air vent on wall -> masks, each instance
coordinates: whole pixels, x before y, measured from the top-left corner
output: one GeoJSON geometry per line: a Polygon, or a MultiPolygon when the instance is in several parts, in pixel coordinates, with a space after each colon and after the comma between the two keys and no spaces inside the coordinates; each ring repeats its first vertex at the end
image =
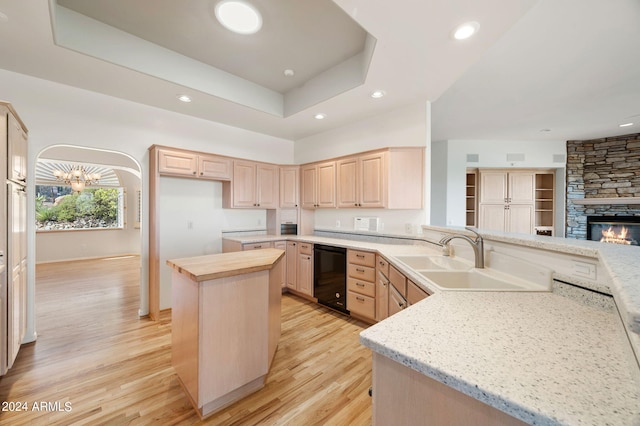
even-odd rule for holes
{"type": "Polygon", "coordinates": [[[566,156],[563,154],[553,154],[553,162],[556,163],[565,163],[566,159],[566,156]]]}
{"type": "Polygon", "coordinates": [[[520,162],[525,161],[525,154],[521,153],[508,153],[507,156],[507,161],[509,162],[513,162],[517,161],[520,162]]]}
{"type": "Polygon", "coordinates": [[[479,154],[467,154],[467,155],[466,159],[467,163],[475,163],[479,162],[479,154]]]}

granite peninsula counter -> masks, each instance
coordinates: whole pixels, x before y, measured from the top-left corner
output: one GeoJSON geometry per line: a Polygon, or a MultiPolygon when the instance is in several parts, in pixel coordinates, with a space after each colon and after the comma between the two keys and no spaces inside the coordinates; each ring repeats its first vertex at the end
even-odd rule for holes
{"type": "MultiPolygon", "coordinates": [[[[439,291],[418,275],[400,264],[396,266],[432,296],[361,332],[361,342],[374,351],[374,416],[379,401],[389,396],[376,382],[376,364],[387,361],[404,371],[393,371],[392,378],[406,374],[414,380],[424,378],[507,415],[509,424],[566,425],[640,425],[640,369],[636,352],[640,347],[637,331],[637,320],[640,309],[640,248],[618,247],[592,242],[558,238],[482,232],[487,249],[505,250],[517,246],[536,263],[563,256],[598,263],[598,280],[580,280],[565,271],[557,270],[554,277],[595,291],[587,291],[576,287],[568,295],[556,286],[553,293],[467,292],[439,291]]],[[[365,236],[364,241],[351,240],[348,234],[324,232],[319,235],[299,236],[251,236],[251,242],[289,239],[379,252],[393,263],[394,256],[413,254],[439,254],[434,245],[409,241],[386,244],[374,235],[365,236]]],[[[394,406],[387,411],[399,422],[398,414],[425,405],[425,389],[409,394],[401,387],[393,391],[409,405],[394,406]]],[[[443,233],[466,232],[462,229],[425,227],[425,234],[413,238],[426,240],[430,231],[443,233]]]]}
{"type": "Polygon", "coordinates": [[[245,252],[218,254],[171,260],[166,263],[173,269],[172,278],[172,364],[185,391],[199,415],[203,418],[262,388],[272,360],[275,354],[281,330],[281,288],[283,281],[283,249],[265,249],[245,252]]]}

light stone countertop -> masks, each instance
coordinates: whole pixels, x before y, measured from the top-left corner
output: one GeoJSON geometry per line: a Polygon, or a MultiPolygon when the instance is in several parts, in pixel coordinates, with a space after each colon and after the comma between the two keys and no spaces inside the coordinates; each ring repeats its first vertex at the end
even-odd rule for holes
{"type": "Polygon", "coordinates": [[[375,351],[530,424],[549,425],[640,425],[640,372],[617,313],[590,307],[552,293],[488,293],[441,292],[361,332],[361,343],[375,351]]]}
{"type": "MultiPolygon", "coordinates": [[[[544,425],[640,425],[640,367],[630,344],[640,342],[637,334],[627,335],[617,310],[590,306],[555,293],[503,292],[444,292],[432,287],[414,271],[397,264],[402,273],[434,295],[361,332],[361,343],[377,352],[528,423],[544,425]]],[[[633,265],[639,259],[629,247],[603,247],[598,243],[548,237],[502,235],[482,232],[487,240],[503,241],[601,259],[609,270],[633,265]]],[[[317,236],[263,236],[230,238],[243,243],[282,240],[295,240],[378,252],[392,261],[395,256],[415,254],[441,254],[436,246],[427,243],[387,244],[317,236]]],[[[632,273],[623,276],[610,274],[618,280],[634,279],[632,273]]],[[[441,227],[445,233],[453,230],[441,227]]]]}

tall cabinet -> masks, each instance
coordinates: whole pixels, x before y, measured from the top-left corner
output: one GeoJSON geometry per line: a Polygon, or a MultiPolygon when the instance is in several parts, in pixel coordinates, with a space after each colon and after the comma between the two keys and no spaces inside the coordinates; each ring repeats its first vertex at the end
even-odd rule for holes
{"type": "Polygon", "coordinates": [[[481,169],[479,175],[478,227],[481,229],[530,234],[544,230],[551,236],[553,229],[554,203],[554,175],[552,171],[481,169]]]}
{"type": "Polygon", "coordinates": [[[0,269],[4,269],[0,274],[0,342],[0,374],[4,374],[12,366],[25,335],[26,327],[26,273],[27,269],[26,230],[26,186],[27,164],[27,130],[10,104],[0,102],[0,133],[3,139],[0,145],[1,158],[8,160],[0,165],[0,174],[3,180],[0,196],[2,201],[0,232],[0,269]]]}

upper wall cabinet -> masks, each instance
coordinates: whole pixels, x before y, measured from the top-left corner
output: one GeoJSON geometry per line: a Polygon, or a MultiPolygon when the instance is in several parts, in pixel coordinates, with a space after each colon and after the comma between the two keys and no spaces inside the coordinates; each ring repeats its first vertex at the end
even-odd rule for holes
{"type": "Polygon", "coordinates": [[[400,209],[421,209],[423,205],[424,183],[424,150],[420,148],[392,148],[388,149],[337,160],[337,206],[345,208],[377,208],[400,209]]]}
{"type": "Polygon", "coordinates": [[[162,175],[189,177],[198,177],[206,179],[219,180],[231,180],[231,168],[232,162],[230,158],[210,155],[198,154],[191,152],[174,150],[158,149],[158,172],[162,175]]]}
{"type": "Polygon", "coordinates": [[[223,206],[229,208],[251,208],[274,209],[278,207],[279,201],[279,192],[278,167],[274,165],[238,160],[233,161],[233,177],[231,182],[225,185],[223,193],[223,206]]]}
{"type": "Polygon", "coordinates": [[[27,170],[27,134],[18,120],[14,116],[13,114],[9,113],[8,116],[7,143],[9,164],[8,179],[20,182],[26,182],[27,170]]]}
{"type": "Polygon", "coordinates": [[[323,208],[336,208],[336,163],[332,161],[328,162],[305,165],[301,167],[301,201],[302,207],[306,209],[323,208]]]}
{"type": "Polygon", "coordinates": [[[376,208],[385,207],[387,185],[386,162],[386,152],[379,152],[373,154],[351,157],[336,161],[337,173],[337,207],[349,207],[376,208]]]}
{"type": "Polygon", "coordinates": [[[282,166],[279,171],[280,175],[280,208],[296,208],[299,204],[299,196],[300,192],[299,187],[299,166],[282,166]]]}

